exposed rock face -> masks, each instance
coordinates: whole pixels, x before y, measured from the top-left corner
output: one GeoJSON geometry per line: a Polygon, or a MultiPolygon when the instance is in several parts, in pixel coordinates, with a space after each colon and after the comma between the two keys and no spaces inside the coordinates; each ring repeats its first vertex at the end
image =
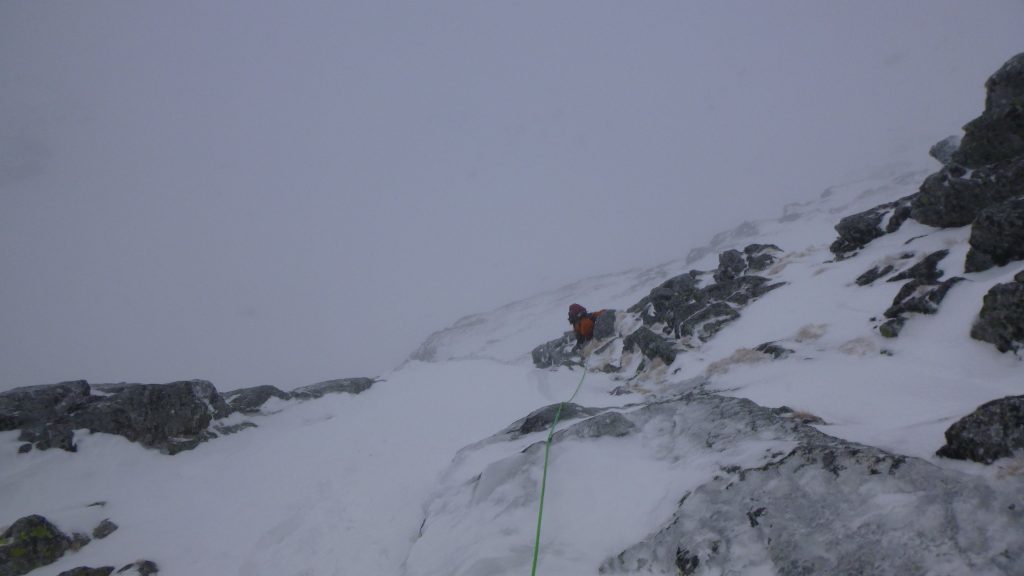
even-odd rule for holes
{"type": "Polygon", "coordinates": [[[114,392],[111,396],[97,398],[71,415],[66,425],[72,428],[85,428],[92,432],[103,432],[123,436],[134,442],[172,454],[189,449],[210,438],[208,427],[213,419],[225,417],[232,411],[210,382],[201,380],[194,380],[152,385],[132,384],[101,387],[106,391],[114,392]]]}
{"type": "Polygon", "coordinates": [[[983,114],[964,127],[965,133],[958,151],[954,154],[953,161],[968,167],[983,166],[1024,154],[1024,52],[1013,57],[986,81],[987,96],[983,114]]]}
{"type": "Polygon", "coordinates": [[[71,546],[71,539],[42,516],[33,515],[19,519],[0,535],[0,576],[19,576],[27,573],[38,567],[53,563],[62,556],[71,546]]]}
{"type": "Polygon", "coordinates": [[[291,395],[273,386],[267,385],[259,386],[235,390],[223,394],[225,401],[230,405],[232,409],[245,414],[250,414],[259,413],[261,406],[271,398],[278,398],[284,400],[290,399],[291,395]]]}
{"type": "Polygon", "coordinates": [[[124,574],[127,576],[149,576],[158,573],[159,569],[156,563],[148,560],[140,560],[121,568],[116,572],[119,574],[124,574]]]}
{"type": "Polygon", "coordinates": [[[593,336],[594,340],[603,340],[612,337],[616,335],[615,323],[616,319],[616,311],[611,309],[607,309],[595,320],[593,336]]]}
{"type": "Polygon", "coordinates": [[[349,378],[330,380],[298,388],[292,391],[291,398],[304,399],[319,398],[327,394],[340,393],[358,394],[369,389],[376,381],[372,378],[358,377],[360,378],[349,378]]]}
{"type": "Polygon", "coordinates": [[[906,197],[896,201],[883,204],[862,212],[842,218],[835,228],[840,237],[830,245],[830,251],[840,260],[850,257],[873,240],[886,234],[895,232],[910,215],[910,204],[913,197],[906,197]],[[889,220],[882,226],[887,216],[889,220]]]}
{"type": "Polygon", "coordinates": [[[646,327],[642,327],[627,336],[624,340],[623,347],[624,352],[632,352],[638,349],[642,352],[645,357],[652,360],[656,359],[660,359],[667,365],[672,364],[676,357],[676,351],[672,344],[646,327]]]}
{"type": "Polygon", "coordinates": [[[966,259],[965,268],[967,272],[983,271],[994,266],[1002,266],[1012,261],[1024,259],[1024,187],[1022,187],[1020,196],[982,210],[972,225],[970,240],[971,247],[966,259]]]}
{"type": "Polygon", "coordinates": [[[91,393],[90,387],[86,381],[79,380],[59,384],[21,387],[0,394],[0,431],[15,430],[54,420],[65,415],[88,401],[91,393]]]}
{"type": "Polygon", "coordinates": [[[970,224],[984,209],[1019,195],[1024,187],[1024,54],[1019,54],[1011,59],[986,82],[987,93],[985,110],[980,117],[967,124],[959,149],[952,156],[951,161],[938,172],[927,178],[912,203],[912,217],[925,224],[938,227],[958,227],[970,224]]]}
{"type": "Polygon", "coordinates": [[[1014,281],[996,285],[985,295],[979,316],[971,330],[971,336],[976,339],[992,343],[1002,352],[1024,350],[1024,270],[1014,277],[1014,281]]]}
{"type": "Polygon", "coordinates": [[[947,444],[938,450],[937,454],[948,458],[965,459],[988,464],[999,458],[1012,456],[1014,452],[1024,450],[1024,396],[1012,396],[986,403],[969,415],[952,425],[945,433],[947,444]]]}
{"type": "Polygon", "coordinates": [[[890,278],[889,282],[908,280],[901,288],[890,307],[883,313],[888,320],[878,329],[884,337],[896,337],[902,329],[907,319],[907,314],[934,314],[950,289],[963,279],[957,276],[940,282],[943,272],[938,269],[938,263],[948,255],[949,250],[941,250],[930,254],[908,269],[890,278]]]}
{"type": "Polygon", "coordinates": [[[772,283],[765,277],[749,274],[751,269],[758,270],[765,268],[773,262],[778,248],[770,245],[750,245],[741,253],[735,250],[723,252],[719,259],[719,266],[713,273],[714,282],[705,285],[704,277],[706,273],[694,270],[670,279],[652,290],[649,295],[627,310],[639,315],[645,326],[654,329],[660,328],[662,333],[678,339],[707,341],[724,326],[739,317],[739,309],[751,301],[782,285],[782,283],[772,283]]]}

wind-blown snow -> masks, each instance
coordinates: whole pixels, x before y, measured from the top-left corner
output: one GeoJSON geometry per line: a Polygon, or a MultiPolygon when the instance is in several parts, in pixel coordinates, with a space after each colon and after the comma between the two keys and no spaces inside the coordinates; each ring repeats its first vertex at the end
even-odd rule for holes
{"type": "MultiPolygon", "coordinates": [[[[54,450],[17,455],[17,432],[0,433],[0,522],[42,513],[64,530],[86,532],[107,517],[122,529],[32,574],[52,576],[76,566],[123,565],[143,557],[158,562],[162,574],[377,575],[521,574],[529,568],[539,492],[541,431],[502,443],[485,440],[532,410],[569,398],[581,375],[579,369],[538,370],[529,362],[530,349],[566,331],[565,308],[574,300],[589,307],[625,309],[667,278],[692,268],[713,269],[718,251],[755,242],[777,244],[786,254],[766,275],[788,284],[750,304],[736,321],[698,349],[680,355],[661,380],[644,381],[647,392],[700,382],[716,364],[706,389],[811,413],[827,422],[817,427],[827,434],[913,456],[994,482],[998,469],[935,458],[945,428],[983,402],[1024,391],[1020,360],[967,336],[985,291],[1024,268],[1020,263],[975,274],[963,274],[967,229],[937,230],[908,221],[899,232],[880,238],[849,260],[834,263],[828,249],[839,217],[913,193],[927,169],[888,174],[835,189],[821,199],[787,208],[787,218],[752,223],[718,238],[707,252],[655,268],[587,280],[466,319],[432,336],[411,360],[360,395],[339,394],[304,402],[272,401],[265,415],[246,417],[260,426],[169,457],[114,436],[77,434],[78,454],[54,450]],[[901,285],[880,280],[868,287],[853,284],[857,275],[898,252],[915,253],[904,265],[940,248],[952,249],[941,265],[947,278],[959,274],[968,279],[953,287],[936,316],[912,316],[898,339],[883,339],[874,328],[901,285]],[[784,360],[769,362],[735,352],[772,340],[796,352],[784,360]]],[[[667,521],[679,496],[707,481],[725,465],[758,466],[791,444],[770,436],[718,453],[662,432],[673,421],[651,417],[634,436],[594,438],[565,451],[553,445],[542,545],[541,574],[595,574],[601,564],[667,521]]],[[[609,395],[623,377],[591,371],[576,403],[630,412],[643,399],[639,394],[609,395]]],[[[900,501],[879,501],[879,507],[899,509],[900,501]]]]}

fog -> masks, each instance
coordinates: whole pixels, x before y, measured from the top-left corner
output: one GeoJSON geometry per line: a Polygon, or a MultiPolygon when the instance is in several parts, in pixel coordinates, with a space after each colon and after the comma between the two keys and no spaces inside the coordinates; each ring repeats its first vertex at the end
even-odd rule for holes
{"type": "Polygon", "coordinates": [[[922,161],[930,144],[958,130],[982,110],[985,79],[1024,45],[1024,3],[1010,0],[626,2],[169,2],[8,0],[0,5],[0,388],[67,380],[159,382],[204,377],[223,390],[263,383],[288,388],[329,378],[381,374],[401,362],[429,333],[471,314],[588,276],[667,261],[746,219],[779,216],[783,203],[810,199],[826,188],[884,167],[922,161]]]}

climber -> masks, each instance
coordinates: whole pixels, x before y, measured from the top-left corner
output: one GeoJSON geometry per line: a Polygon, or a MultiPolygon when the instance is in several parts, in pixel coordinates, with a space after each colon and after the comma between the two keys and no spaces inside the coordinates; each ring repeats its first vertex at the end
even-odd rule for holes
{"type": "Polygon", "coordinates": [[[573,327],[577,342],[576,348],[580,348],[593,338],[596,320],[604,313],[604,309],[589,314],[583,306],[573,303],[569,308],[568,320],[573,327]]]}

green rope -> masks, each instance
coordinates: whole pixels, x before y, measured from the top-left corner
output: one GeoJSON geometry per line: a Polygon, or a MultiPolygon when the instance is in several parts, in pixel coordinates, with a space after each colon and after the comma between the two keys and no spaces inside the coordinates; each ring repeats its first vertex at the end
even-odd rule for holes
{"type": "Polygon", "coordinates": [[[553,436],[563,408],[568,403],[572,403],[579,392],[587,372],[585,357],[583,360],[583,373],[577,386],[576,389],[568,401],[561,402],[557,410],[546,441],[540,499],[536,533],[533,556],[531,576],[536,576],[540,542],[540,538],[547,481],[549,454],[553,436]]]}

